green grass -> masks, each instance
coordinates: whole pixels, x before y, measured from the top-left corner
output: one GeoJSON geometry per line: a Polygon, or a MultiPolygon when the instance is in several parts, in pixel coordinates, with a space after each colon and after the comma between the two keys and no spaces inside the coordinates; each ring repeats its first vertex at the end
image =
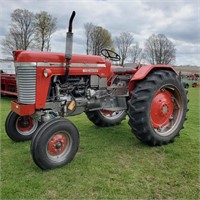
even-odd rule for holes
{"type": "Polygon", "coordinates": [[[16,143],[10,140],[7,136],[4,129],[5,118],[10,110],[10,98],[3,97],[1,100],[1,159],[1,199],[171,199],[199,199],[199,136],[200,88],[189,88],[189,94],[190,101],[189,106],[188,119],[185,124],[185,129],[182,130],[180,137],[176,139],[174,143],[159,147],[151,147],[141,144],[134,136],[131,132],[128,123],[128,119],[118,126],[109,128],[98,128],[91,123],[84,114],[70,118],[77,127],[80,132],[80,148],[73,161],[64,167],[48,171],[43,171],[38,168],[32,160],[30,152],[30,142],[16,143]]]}

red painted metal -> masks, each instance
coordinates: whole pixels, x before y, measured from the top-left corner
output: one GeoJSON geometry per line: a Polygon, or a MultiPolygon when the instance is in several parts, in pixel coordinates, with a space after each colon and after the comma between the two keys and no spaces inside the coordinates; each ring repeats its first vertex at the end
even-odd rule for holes
{"type": "Polygon", "coordinates": [[[101,113],[105,115],[111,115],[115,112],[114,111],[102,110],[100,110],[101,113]]]}
{"type": "Polygon", "coordinates": [[[198,83],[192,83],[192,87],[200,87],[200,84],[198,83]]]}
{"type": "Polygon", "coordinates": [[[139,68],[132,78],[131,81],[141,80],[145,78],[150,71],[158,69],[167,69],[175,72],[175,71],[172,66],[166,65],[143,65],[143,66],[139,68]]]}
{"type": "Polygon", "coordinates": [[[168,65],[141,65],[135,73],[133,77],[131,79],[129,83],[129,92],[130,92],[135,88],[135,84],[138,80],[142,80],[143,79],[153,70],[158,70],[165,69],[173,71],[176,73],[173,67],[168,65]]]}
{"type": "Polygon", "coordinates": [[[59,133],[57,134],[50,138],[50,139],[48,143],[47,148],[48,153],[52,156],[57,156],[63,153],[66,149],[68,145],[68,140],[65,134],[59,133]]]}
{"type": "Polygon", "coordinates": [[[19,118],[17,122],[17,126],[19,130],[24,132],[25,131],[29,131],[33,128],[34,124],[34,121],[32,117],[31,116],[27,116],[27,118],[25,119],[22,117],[19,118]],[[27,124],[24,123],[25,121],[26,123],[27,124]]]}
{"type": "MultiPolygon", "coordinates": [[[[44,108],[45,106],[48,90],[50,84],[51,76],[53,75],[48,76],[49,77],[44,77],[44,76],[43,72],[45,68],[43,67],[39,68],[37,68],[37,73],[36,77],[37,75],[36,84],[36,106],[35,104],[36,109],[44,108]]],[[[51,68],[51,72],[55,74],[54,75],[59,75],[59,73],[57,73],[52,69],[51,68]]]]}
{"type": "Polygon", "coordinates": [[[16,113],[21,116],[31,115],[35,113],[35,104],[26,105],[24,104],[20,104],[19,102],[15,101],[11,101],[11,107],[12,111],[16,113]]]}
{"type": "MultiPolygon", "coordinates": [[[[110,73],[111,64],[109,61],[105,60],[100,56],[89,55],[73,54],[72,57],[71,62],[72,66],[75,62],[76,63],[76,67],[71,67],[70,70],[69,75],[88,75],[95,74],[101,77],[109,77],[110,73]],[[89,67],[90,64],[104,64],[107,66],[105,67],[89,67]],[[92,68],[92,69],[97,69],[92,72],[93,71],[88,71],[92,68]]],[[[46,66],[42,66],[41,62],[42,63],[45,64],[54,63],[61,64],[64,66],[60,66],[58,71],[56,72],[63,76],[65,73],[65,58],[63,53],[42,52],[24,51],[16,51],[14,52],[15,58],[15,62],[22,62],[37,63],[39,68],[40,67],[44,67],[49,68],[46,66]]],[[[53,66],[49,66],[50,70],[53,66]]],[[[59,67],[55,65],[56,69],[57,68],[59,67]]]]}
{"type": "Polygon", "coordinates": [[[15,74],[0,74],[1,85],[0,92],[1,94],[12,95],[17,96],[16,82],[16,78],[15,74]]]}
{"type": "Polygon", "coordinates": [[[171,115],[172,116],[174,109],[174,105],[172,100],[172,96],[170,92],[166,90],[160,90],[155,96],[152,102],[150,114],[151,118],[151,121],[154,128],[161,128],[169,123],[170,119],[171,115]]]}

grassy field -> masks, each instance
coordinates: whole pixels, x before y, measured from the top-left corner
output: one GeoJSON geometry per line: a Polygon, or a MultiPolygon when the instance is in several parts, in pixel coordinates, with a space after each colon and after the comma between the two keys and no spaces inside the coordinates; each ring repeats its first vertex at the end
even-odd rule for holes
{"type": "Polygon", "coordinates": [[[5,118],[10,110],[10,102],[11,98],[2,97],[0,110],[1,114],[1,183],[1,199],[171,199],[191,199],[195,200],[199,199],[199,146],[200,142],[199,137],[200,123],[200,89],[196,88],[189,88],[189,95],[190,101],[189,106],[188,119],[185,124],[185,128],[181,132],[181,136],[176,139],[174,143],[159,147],[151,147],[141,144],[134,136],[131,131],[126,119],[122,124],[116,127],[106,128],[99,128],[95,126],[88,120],[84,114],[69,119],[76,124],[80,132],[81,141],[79,150],[75,158],[70,164],[58,169],[47,171],[42,171],[36,166],[32,160],[30,152],[30,142],[16,143],[10,140],[7,136],[4,129],[5,118]]]}

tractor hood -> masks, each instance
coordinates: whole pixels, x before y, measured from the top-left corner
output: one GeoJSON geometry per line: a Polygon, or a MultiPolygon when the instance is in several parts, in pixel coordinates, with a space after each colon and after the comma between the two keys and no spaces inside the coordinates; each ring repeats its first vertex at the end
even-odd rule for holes
{"type": "MultiPolygon", "coordinates": [[[[65,58],[64,53],[60,53],[44,52],[25,51],[22,51],[18,50],[13,52],[14,61],[17,62],[24,62],[47,63],[64,63],[66,62],[65,58]]],[[[73,54],[72,56],[71,63],[75,63],[96,64],[105,64],[106,62],[101,56],[87,55],[77,54],[73,54]]]]}

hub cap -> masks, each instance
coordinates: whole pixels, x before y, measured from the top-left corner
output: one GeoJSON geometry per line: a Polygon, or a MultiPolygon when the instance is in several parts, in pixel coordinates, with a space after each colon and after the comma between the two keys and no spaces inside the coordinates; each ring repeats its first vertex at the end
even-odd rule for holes
{"type": "Polygon", "coordinates": [[[154,128],[159,128],[164,126],[169,123],[170,119],[171,115],[172,116],[174,109],[174,105],[172,100],[172,96],[171,93],[165,90],[163,91],[159,91],[154,98],[152,103],[151,110],[151,118],[152,124],[154,128]]]}
{"type": "Polygon", "coordinates": [[[67,139],[65,135],[61,134],[58,134],[54,136],[49,140],[48,145],[48,153],[52,156],[56,156],[63,153],[67,146],[67,139]]]}
{"type": "Polygon", "coordinates": [[[72,147],[72,140],[69,134],[64,132],[59,132],[57,133],[56,133],[48,140],[46,149],[47,155],[51,160],[58,162],[63,161],[66,157],[67,155],[70,151],[72,147]]]}
{"type": "Polygon", "coordinates": [[[16,122],[16,130],[22,135],[29,135],[31,134],[37,129],[38,125],[38,121],[30,116],[25,116],[27,117],[19,117],[16,122]]]}
{"type": "Polygon", "coordinates": [[[171,85],[163,87],[159,92],[157,92],[153,99],[151,107],[150,114],[152,126],[157,134],[161,136],[167,136],[173,134],[179,125],[180,122],[182,118],[183,110],[183,100],[179,90],[175,87],[171,85]]]}

